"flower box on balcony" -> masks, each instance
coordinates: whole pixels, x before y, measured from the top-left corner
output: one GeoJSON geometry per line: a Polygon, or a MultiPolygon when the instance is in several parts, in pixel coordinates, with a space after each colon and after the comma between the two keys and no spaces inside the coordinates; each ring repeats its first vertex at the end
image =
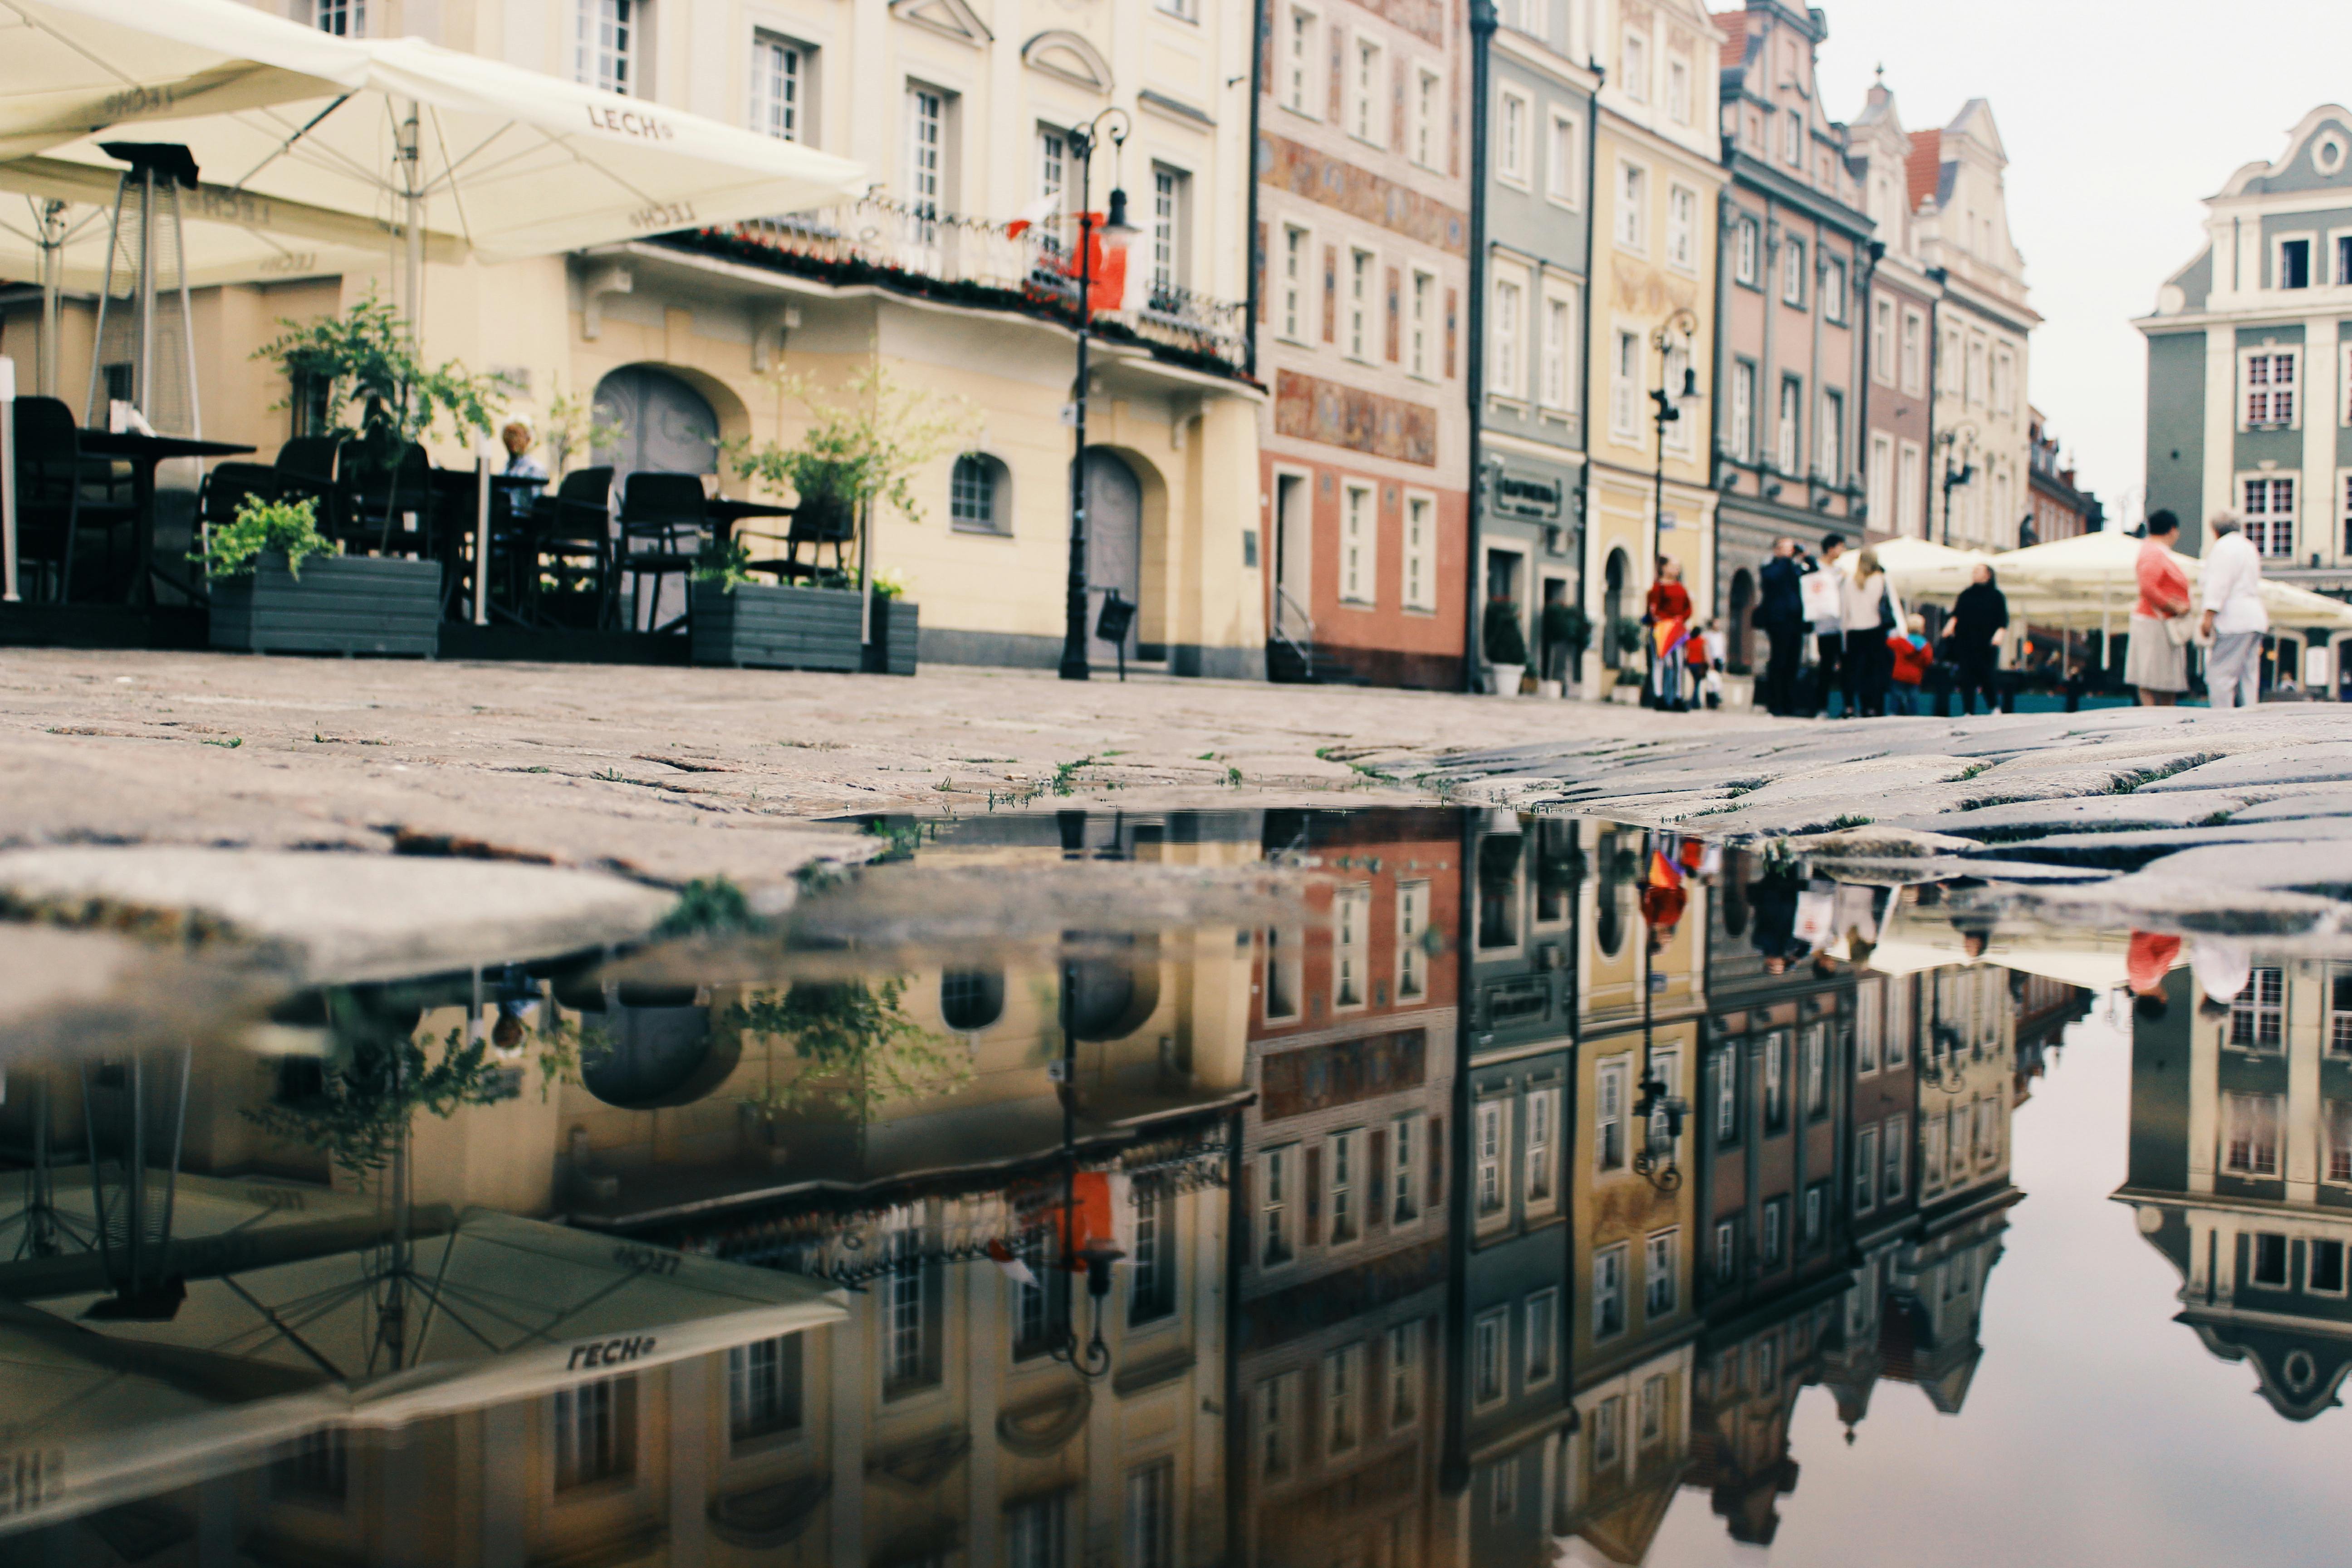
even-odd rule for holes
{"type": "Polygon", "coordinates": [[[209,641],[216,648],[235,651],[435,657],[438,640],[442,566],[432,561],[313,554],[303,561],[299,578],[289,571],[284,555],[271,551],[256,558],[251,574],[215,579],[210,588],[209,641]]]}
{"type": "Polygon", "coordinates": [[[698,665],[857,671],[863,664],[859,593],[856,590],[739,584],[730,591],[717,583],[693,583],[689,596],[691,661],[698,665]]]}

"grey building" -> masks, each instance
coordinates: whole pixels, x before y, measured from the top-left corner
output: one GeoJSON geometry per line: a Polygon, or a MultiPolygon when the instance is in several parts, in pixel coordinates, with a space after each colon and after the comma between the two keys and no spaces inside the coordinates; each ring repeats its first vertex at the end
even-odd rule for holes
{"type": "Polygon", "coordinates": [[[1473,503],[1478,510],[1483,597],[1517,603],[1539,675],[1558,676],[1540,647],[1540,616],[1549,603],[1578,603],[1577,515],[1586,445],[1585,367],[1592,97],[1598,79],[1570,32],[1570,6],[1527,4],[1503,6],[1489,53],[1484,278],[1484,394],[1479,412],[1480,473],[1474,477],[1473,503]]]}

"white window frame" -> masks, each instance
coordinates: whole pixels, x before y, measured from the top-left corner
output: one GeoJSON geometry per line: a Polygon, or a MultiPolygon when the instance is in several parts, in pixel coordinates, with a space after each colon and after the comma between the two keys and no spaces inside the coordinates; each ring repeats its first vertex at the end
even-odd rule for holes
{"type": "Polygon", "coordinates": [[[1265,1379],[1258,1384],[1256,1402],[1257,1468],[1262,1479],[1279,1479],[1289,1476],[1296,1467],[1295,1446],[1291,1440],[1293,1394],[1299,1374],[1295,1371],[1286,1371],[1265,1379]]]}
{"type": "Polygon", "coordinates": [[[1342,486],[1339,596],[1342,605],[1361,608],[1377,606],[1378,486],[1367,481],[1349,480],[1342,486]]]}
{"type": "Polygon", "coordinates": [[[1406,1430],[1418,1422],[1424,1391],[1422,1366],[1425,1319],[1391,1327],[1386,1333],[1387,1426],[1391,1433],[1406,1430]]]}
{"type": "Polygon", "coordinates": [[[2007,415],[2013,412],[2015,393],[2014,356],[2012,349],[2007,342],[1996,341],[1992,349],[1990,372],[1991,378],[1990,398],[1990,405],[1996,414],[2007,415]]]}
{"type": "Polygon", "coordinates": [[[1750,287],[1762,287],[1762,243],[1760,227],[1754,218],[1742,213],[1734,222],[1734,281],[1750,287]]]}
{"type": "Polygon", "coordinates": [[[1881,1124],[1883,1164],[1880,1194],[1882,1203],[1894,1204],[1901,1201],[1907,1195],[1909,1117],[1907,1113],[1897,1113],[1885,1119],[1881,1124]]]}
{"type": "Polygon", "coordinates": [[[1363,1128],[1336,1130],[1326,1137],[1324,1153],[1325,1180],[1324,1205],[1328,1216],[1325,1245],[1333,1249],[1343,1248],[1363,1239],[1367,1226],[1364,1199],[1366,1186],[1364,1163],[1368,1156],[1368,1138],[1363,1128]]]}
{"type": "Polygon", "coordinates": [[[1678,1271],[1679,1227],[1669,1227],[1644,1237],[1644,1323],[1652,1324],[1678,1311],[1680,1299],[1678,1271]]]}
{"type": "Polygon", "coordinates": [[[2242,517],[2244,534],[2264,561],[2291,563],[2295,556],[2302,491],[2299,470],[2264,471],[2240,474],[2233,486],[2233,500],[2242,517]],[[2284,549],[2276,548],[2283,539],[2284,549]]]}
{"type": "Polygon", "coordinates": [[[1438,507],[1435,494],[1409,489],[1403,493],[1402,534],[1403,608],[1416,614],[1434,614],[1437,607],[1435,572],[1438,507]]]}
{"type": "Polygon", "coordinates": [[[1532,1292],[1525,1301],[1522,1356],[1522,1387],[1529,1390],[1549,1384],[1558,1374],[1559,1360],[1559,1292],[1555,1287],[1532,1292]]]}
{"type": "Polygon", "coordinates": [[[1379,148],[1388,145],[1386,48],[1377,37],[1360,29],[1352,38],[1348,60],[1349,77],[1348,132],[1352,139],[1379,148]]]}
{"type": "Polygon", "coordinates": [[[788,142],[803,142],[807,95],[807,71],[811,52],[796,42],[765,29],[755,29],[752,41],[750,89],[749,128],[756,133],[788,142]]]}
{"type": "Polygon", "coordinates": [[[1592,1337],[1597,1343],[1614,1339],[1626,1331],[1630,1317],[1626,1310],[1628,1244],[1621,1242],[1594,1250],[1591,1298],[1592,1309],[1592,1337]]]}
{"type": "Polygon", "coordinates": [[[1678,271],[1695,274],[1697,268],[1698,193],[1691,187],[1670,181],[1666,225],[1665,265],[1678,271]]]}
{"type": "MultiPolygon", "coordinates": [[[[1681,1099],[1680,1070],[1680,1053],[1678,1048],[1659,1047],[1651,1051],[1650,1070],[1663,1089],[1664,1098],[1668,1100],[1681,1099]]],[[[1679,1151],[1671,1131],[1671,1121],[1663,1103],[1653,1110],[1643,1132],[1644,1148],[1669,1160],[1678,1160],[1679,1151]]]]}
{"type": "Polygon", "coordinates": [[[1619,326],[1612,328],[1610,365],[1610,419],[1612,438],[1625,444],[1640,446],[1639,422],[1641,339],[1639,332],[1619,326]]]}
{"type": "Polygon", "coordinates": [[[1685,125],[1692,124],[1696,96],[1693,89],[1695,78],[1687,54],[1679,50],[1669,50],[1667,54],[1664,105],[1667,117],[1674,123],[1685,125]]]}
{"type": "Polygon", "coordinates": [[[1741,462],[1754,461],[1756,437],[1755,416],[1759,367],[1751,361],[1740,359],[1733,362],[1730,407],[1727,438],[1731,457],[1741,462]]]}
{"type": "Polygon", "coordinates": [[[1527,1096],[1526,1138],[1522,1156],[1521,1185],[1524,1212],[1530,1218],[1556,1212],[1560,1202],[1563,1173],[1560,1140],[1561,1089],[1556,1087],[1531,1089],[1527,1096]]]}
{"type": "Polygon", "coordinates": [[[1310,120],[1320,120],[1319,70],[1322,15],[1316,7],[1293,4],[1287,7],[1281,39],[1282,57],[1280,105],[1286,110],[1310,120]]]}
{"type": "Polygon", "coordinates": [[[1523,269],[1501,265],[1494,269],[1491,279],[1488,376],[1488,395],[1513,404],[1525,404],[1528,399],[1528,370],[1524,352],[1529,333],[1528,279],[1523,269]]]}
{"type": "MultiPolygon", "coordinates": [[[[1360,1010],[1370,1005],[1369,941],[1371,893],[1370,883],[1353,883],[1335,889],[1332,904],[1333,1011],[1340,1013],[1360,1010]]],[[[1372,571],[1377,572],[1376,542],[1372,571]]],[[[1377,514],[1373,537],[1377,540],[1377,514]]]]}
{"type": "Polygon", "coordinates": [[[1363,1402],[1364,1343],[1360,1341],[1328,1351],[1323,1359],[1321,1388],[1321,1433],[1325,1458],[1337,1458],[1352,1452],[1360,1445],[1364,1434],[1363,1402]]]}
{"type": "Polygon", "coordinates": [[[1612,240],[1618,247],[1638,255],[1647,254],[1649,213],[1647,208],[1650,171],[1646,164],[1621,157],[1617,164],[1614,184],[1615,195],[1612,220],[1612,240]]]}
{"type": "Polygon", "coordinates": [[[641,77],[646,58],[643,30],[646,19],[643,0],[575,0],[575,81],[623,96],[645,96],[646,86],[641,77]]]}
{"type": "Polygon", "coordinates": [[[1874,1125],[1860,1128],[1855,1133],[1853,1205],[1856,1215],[1868,1214],[1875,1207],[1880,1155],[1880,1130],[1874,1125]]]}
{"type": "Polygon", "coordinates": [[[1823,388],[1821,394],[1821,405],[1816,414],[1815,429],[1815,457],[1822,478],[1832,485],[1843,483],[1844,455],[1844,397],[1842,388],[1823,388]]]}
{"type": "Polygon", "coordinates": [[[1895,458],[1894,439],[1887,432],[1872,431],[1866,479],[1866,515],[1872,528],[1886,528],[1894,512],[1893,500],[1894,468],[1895,458]]]}
{"type": "Polygon", "coordinates": [[[1496,178],[1502,184],[1525,191],[1530,184],[1529,152],[1534,122],[1534,104],[1529,95],[1508,85],[1498,87],[1494,135],[1496,178]]]}
{"type": "Polygon", "coordinates": [[[1411,271],[1405,327],[1405,374],[1418,380],[1433,381],[1431,371],[1437,310],[1438,283],[1435,273],[1416,267],[1411,271]]]}
{"type": "Polygon", "coordinates": [[[1644,1379],[1638,1391],[1635,1437],[1637,1449],[1660,1446],[1665,1439],[1668,1375],[1661,1372],[1644,1379]]]}
{"type": "Polygon", "coordinates": [[[1823,321],[1841,325],[1846,323],[1848,305],[1846,282],[1848,275],[1845,260],[1836,256],[1828,256],[1822,260],[1821,276],[1818,281],[1823,321]]]}
{"type": "Polygon", "coordinates": [[[1925,538],[1925,471],[1926,453],[1922,444],[1906,439],[1898,444],[1896,475],[1897,492],[1895,507],[1899,532],[1907,537],[1925,538]]]}
{"type": "Polygon", "coordinates": [[[1183,289],[1189,278],[1192,180],[1190,171],[1155,161],[1150,167],[1152,205],[1148,218],[1151,285],[1156,289],[1183,289]]]}
{"type": "Polygon", "coordinates": [[[1470,1376],[1473,1409],[1486,1409],[1496,1406],[1508,1397],[1508,1309],[1499,1307],[1478,1316],[1472,1324],[1470,1376]]]}
{"type": "Polygon", "coordinates": [[[1314,330],[1315,250],[1313,230],[1298,224],[1286,223],[1282,226],[1282,251],[1277,277],[1276,334],[1282,341],[1305,346],[1312,345],[1314,330]]]}
{"type": "Polygon", "coordinates": [[[1537,332],[1538,360],[1538,403],[1544,409],[1564,413],[1574,410],[1576,399],[1576,378],[1574,372],[1580,318],[1578,291],[1573,284],[1548,277],[1543,284],[1540,319],[1537,332]]]}
{"type": "Polygon", "coordinates": [[[1895,385],[1897,348],[1896,340],[1896,309],[1893,300],[1881,298],[1873,301],[1871,359],[1873,378],[1881,384],[1890,386],[1895,385]]]}
{"type": "Polygon", "coordinates": [[[1631,101],[1646,104],[1649,100],[1651,85],[1650,36],[1640,29],[1629,26],[1623,29],[1621,37],[1619,55],[1619,84],[1631,101]]]}
{"type": "Polygon", "coordinates": [[[2284,1173],[2284,1128],[2286,1100],[2284,1095],[2229,1092],[2221,1096],[2220,1168],[2223,1174],[2238,1179],[2266,1181],[2281,1179],[2284,1173]],[[2265,1133],[2267,1137],[2267,1169],[2263,1163],[2265,1133]],[[2242,1160],[2239,1150],[2242,1129],[2245,1149],[2242,1160]]]}
{"type": "Polygon", "coordinates": [[[1630,1170],[1630,1126],[1633,1113],[1629,1098],[1631,1055],[1620,1054],[1598,1063],[1595,1069],[1593,1158],[1595,1173],[1603,1175],[1630,1170]]]}
{"type": "Polygon", "coordinates": [[[1596,1402],[1592,1409],[1591,1452],[1591,1467],[1596,1474],[1604,1474],[1618,1468],[1623,1463],[1627,1450],[1623,1442],[1624,1426],[1624,1400],[1622,1394],[1612,1394],[1596,1402]]]}
{"type": "Polygon", "coordinates": [[[2275,428],[2300,429],[2304,412],[2303,344],[2268,342],[2238,351],[2236,411],[2237,428],[2242,431],[2275,428]],[[2264,416],[2258,420],[2252,416],[2258,384],[2264,401],[2264,416]],[[2288,404],[2288,418],[2276,418],[2274,409],[2282,391],[2288,404]],[[2284,363],[2288,378],[2284,383],[2277,379],[2279,363],[2284,363]]]}
{"type": "Polygon", "coordinates": [[[1807,292],[1806,265],[1809,252],[1805,239],[1785,233],[1781,244],[1781,273],[1780,297],[1781,304],[1798,310],[1805,310],[1807,292]]]}
{"type": "Polygon", "coordinates": [[[1717,1221],[1715,1230],[1715,1253],[1714,1274],[1717,1283],[1728,1283],[1736,1279],[1738,1260],[1738,1227],[1732,1219],[1717,1221]]]}
{"type": "Polygon", "coordinates": [[[1801,423],[1803,400],[1802,384],[1798,377],[1783,375],[1779,383],[1774,435],[1774,468],[1785,477],[1801,478],[1798,466],[1803,454],[1801,423]]]}
{"type": "Polygon", "coordinates": [[[2326,284],[2327,258],[2322,251],[2320,237],[2316,231],[2294,231],[2273,235],[2271,244],[2271,291],[2305,293],[2326,284]],[[2289,289],[2285,283],[2284,256],[2286,245],[2302,241],[2306,247],[2305,282],[2300,289],[2289,289]]]}
{"type": "Polygon", "coordinates": [[[1345,289],[1341,348],[1345,357],[1367,365],[1374,362],[1379,347],[1375,332],[1379,287],[1379,253],[1360,246],[1349,246],[1347,258],[1348,271],[1342,284],[1345,289]]]}
{"type": "Polygon", "coordinates": [[[1555,105],[1548,107],[1546,149],[1545,195],[1549,201],[1567,210],[1579,210],[1583,170],[1580,152],[1582,125],[1575,115],[1555,105]]]}
{"type": "MultiPolygon", "coordinates": [[[[1426,999],[1427,955],[1423,943],[1429,924],[1430,884],[1426,879],[1397,882],[1394,901],[1396,921],[1395,937],[1397,961],[1394,985],[1394,997],[1398,1004],[1426,999]]],[[[1408,531],[1412,502],[1410,494],[1407,500],[1408,531]]],[[[1409,539],[1405,552],[1410,558],[1412,547],[1409,539]]],[[[1411,603],[1409,570],[1407,599],[1411,603]]]]}
{"type": "MultiPolygon", "coordinates": [[[[1667,424],[1664,432],[1664,444],[1667,451],[1686,454],[1693,450],[1698,432],[1698,420],[1685,416],[1667,424]]],[[[1678,342],[1666,351],[1664,371],[1664,385],[1679,388],[1694,365],[1689,347],[1678,342]]]]}
{"type": "Polygon", "coordinates": [[[1900,385],[1905,392],[1916,395],[1925,395],[1927,325],[1925,312],[1906,306],[1902,312],[1904,336],[1899,350],[1900,385]]]}
{"type": "Polygon", "coordinates": [[[1718,1145],[1735,1142],[1739,1135],[1739,1049],[1736,1045],[1720,1048],[1712,1054],[1715,1138],[1718,1145]]]}
{"type": "Polygon", "coordinates": [[[1299,1252],[1297,1227],[1293,1221],[1293,1210],[1297,1204],[1296,1184],[1303,1179],[1299,1145],[1287,1143],[1261,1151],[1257,1196],[1258,1224],[1255,1250],[1259,1267],[1265,1270],[1295,1263],[1299,1252]]]}
{"type": "Polygon", "coordinates": [[[1504,1223],[1509,1218],[1512,1196],[1507,1176],[1511,1152],[1511,1109],[1508,1100],[1498,1096],[1476,1102],[1472,1112],[1473,1160],[1471,1199],[1475,1225],[1486,1227],[1504,1223]]]}
{"type": "Polygon", "coordinates": [[[336,37],[362,37],[366,36],[366,0],[311,0],[311,25],[319,30],[336,37]]]}
{"type": "Polygon", "coordinates": [[[1444,118],[1444,79],[1440,73],[1424,66],[1414,67],[1415,96],[1412,108],[1413,119],[1411,157],[1422,168],[1436,170],[1442,167],[1444,118]]]}
{"type": "Polygon", "coordinates": [[[1383,1201],[1388,1225],[1393,1229],[1419,1224],[1424,1203],[1421,1161],[1426,1134],[1423,1116],[1417,1111],[1395,1118],[1391,1124],[1391,1142],[1383,1184],[1383,1201]]]}

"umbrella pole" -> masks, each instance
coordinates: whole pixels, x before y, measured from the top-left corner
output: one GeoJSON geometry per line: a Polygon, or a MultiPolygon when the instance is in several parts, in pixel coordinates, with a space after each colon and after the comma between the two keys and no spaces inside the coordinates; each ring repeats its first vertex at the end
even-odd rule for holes
{"type": "Polygon", "coordinates": [[[37,368],[37,394],[46,397],[59,396],[62,268],[66,203],[53,200],[44,203],[40,214],[42,286],[42,324],[37,368]]]}
{"type": "Polygon", "coordinates": [[[404,281],[404,309],[412,339],[422,344],[423,272],[424,250],[423,241],[424,192],[421,175],[421,137],[418,103],[411,100],[408,115],[400,129],[399,156],[404,170],[405,193],[404,222],[406,275],[404,281]]]}
{"type": "Polygon", "coordinates": [[[143,416],[153,400],[153,339],[155,292],[154,258],[154,224],[155,173],[151,166],[137,172],[143,187],[140,216],[138,279],[138,334],[139,349],[132,404],[143,416]]]}

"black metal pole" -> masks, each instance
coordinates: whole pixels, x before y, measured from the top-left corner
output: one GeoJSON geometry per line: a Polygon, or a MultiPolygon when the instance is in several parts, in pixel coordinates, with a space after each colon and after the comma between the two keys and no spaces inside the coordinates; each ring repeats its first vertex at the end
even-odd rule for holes
{"type": "Polygon", "coordinates": [[[1075,448],[1071,476],[1071,515],[1066,581],[1065,643],[1058,668],[1059,678],[1066,680],[1086,680],[1090,677],[1086,623],[1087,580],[1084,457],[1087,449],[1087,415],[1091,279],[1090,163],[1092,141],[1089,132],[1073,132],[1072,145],[1078,169],[1079,259],[1075,392],[1075,448]]]}
{"type": "Polygon", "coordinates": [[[1480,689],[1483,656],[1483,511],[1487,500],[1480,468],[1484,460],[1483,428],[1487,156],[1487,114],[1490,42],[1499,22],[1494,0],[1470,0],[1471,61],[1470,201],[1466,325],[1465,395],[1469,417],[1465,500],[1466,527],[1463,690],[1474,693],[1480,689]]]}

